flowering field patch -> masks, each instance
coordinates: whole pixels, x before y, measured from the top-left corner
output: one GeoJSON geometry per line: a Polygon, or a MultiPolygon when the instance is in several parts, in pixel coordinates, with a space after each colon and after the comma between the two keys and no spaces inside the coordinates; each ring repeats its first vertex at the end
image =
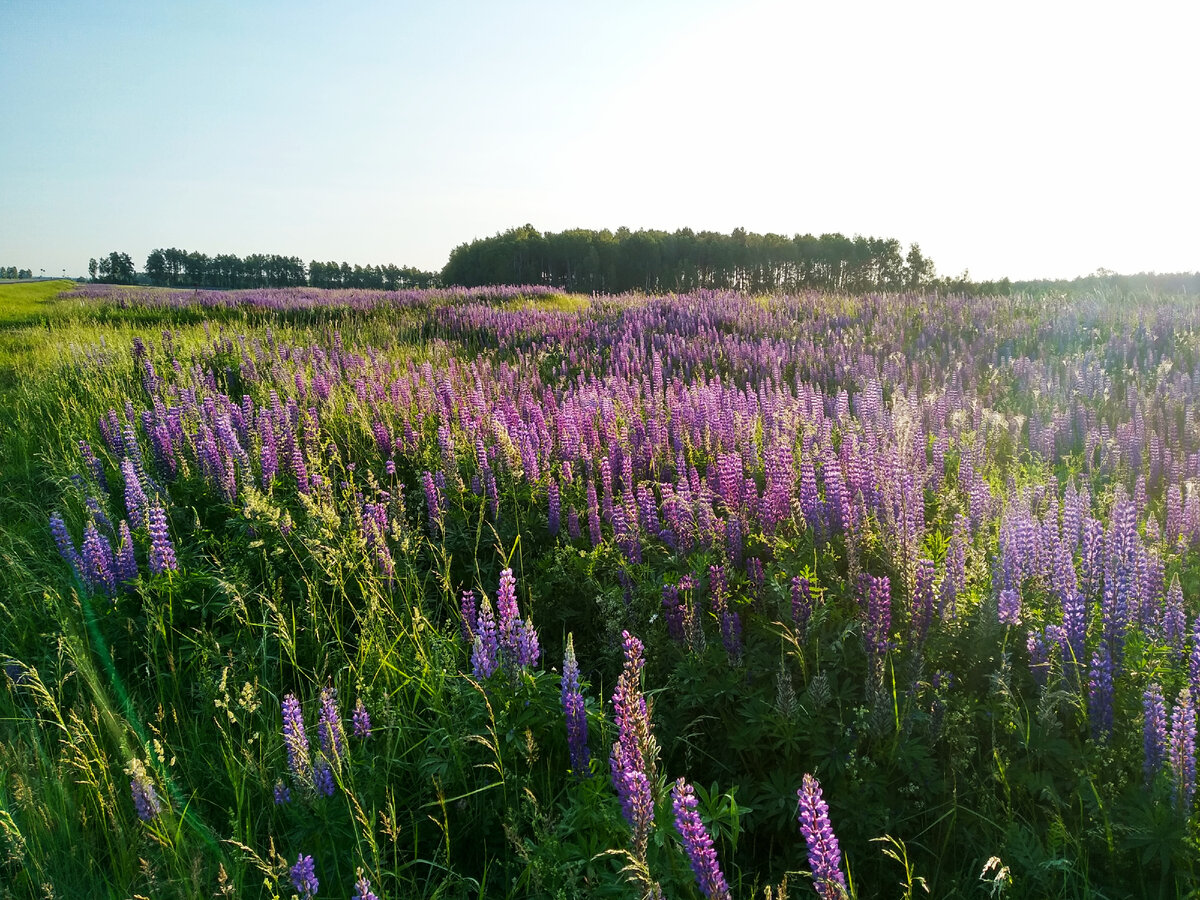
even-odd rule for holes
{"type": "Polygon", "coordinates": [[[4,638],[0,638],[0,896],[617,897],[947,896],[1179,896],[1197,887],[1196,704],[1200,689],[1200,307],[1192,297],[739,296],[729,295],[563,297],[540,287],[381,293],[303,289],[219,293],[89,287],[68,294],[61,313],[21,332],[27,369],[0,390],[4,638]]]}

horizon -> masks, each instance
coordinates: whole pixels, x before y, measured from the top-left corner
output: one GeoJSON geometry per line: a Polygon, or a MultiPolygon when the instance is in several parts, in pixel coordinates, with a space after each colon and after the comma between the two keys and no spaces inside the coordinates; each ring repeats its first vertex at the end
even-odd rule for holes
{"type": "Polygon", "coordinates": [[[1161,2],[1130,11],[1017,3],[1001,17],[943,2],[902,9],[874,2],[829,9],[783,3],[615,3],[605,14],[528,2],[504,9],[478,3],[455,9],[367,3],[335,14],[319,3],[161,7],[130,2],[11,4],[0,38],[0,95],[10,123],[0,135],[0,264],[74,278],[108,251],[128,252],[140,272],[151,249],[173,247],[208,253],[270,253],[363,265],[393,264],[440,272],[454,247],[528,223],[544,233],[574,228],[775,233],[869,235],[918,244],[942,277],[1021,281],[1086,277],[1102,269],[1125,274],[1200,271],[1200,178],[1177,125],[1189,105],[1188,41],[1200,22],[1195,6],[1161,2]]]}

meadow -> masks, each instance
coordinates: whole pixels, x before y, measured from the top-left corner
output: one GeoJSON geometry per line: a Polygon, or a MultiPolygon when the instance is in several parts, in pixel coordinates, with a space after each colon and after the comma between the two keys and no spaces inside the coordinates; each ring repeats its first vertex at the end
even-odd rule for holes
{"type": "Polygon", "coordinates": [[[287,289],[224,292],[47,284],[0,289],[0,898],[149,897],[411,898],[1186,897],[1200,892],[1200,818],[1196,805],[1196,707],[1200,686],[1200,307],[1195,296],[1063,295],[565,295],[539,286],[382,292],[287,289]]]}

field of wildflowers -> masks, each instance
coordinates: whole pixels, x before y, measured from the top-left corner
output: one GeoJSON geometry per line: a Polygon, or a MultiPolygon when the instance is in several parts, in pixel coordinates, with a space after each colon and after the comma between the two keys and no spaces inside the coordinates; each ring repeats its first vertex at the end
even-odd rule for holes
{"type": "Polygon", "coordinates": [[[1195,895],[1200,881],[1200,816],[1196,808],[1196,708],[1200,676],[1200,305],[1193,296],[566,296],[538,287],[379,292],[297,289],[218,293],[86,286],[0,330],[0,897],[562,898],[579,897],[1171,897],[1195,895]]]}

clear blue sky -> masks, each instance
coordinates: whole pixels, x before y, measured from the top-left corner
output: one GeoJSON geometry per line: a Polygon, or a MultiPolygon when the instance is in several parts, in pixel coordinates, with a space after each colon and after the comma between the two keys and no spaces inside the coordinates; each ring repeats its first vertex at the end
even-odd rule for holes
{"type": "Polygon", "coordinates": [[[0,0],[0,264],[79,275],[90,257],[125,250],[140,269],[155,246],[232,253],[275,252],[310,259],[441,267],[455,245],[528,222],[541,229],[640,227],[879,235],[920,243],[944,275],[969,269],[974,278],[1072,276],[1104,267],[1122,272],[1200,270],[1199,74],[1195,64],[1200,3],[1078,3],[714,2],[494,3],[72,2],[0,0]]]}

